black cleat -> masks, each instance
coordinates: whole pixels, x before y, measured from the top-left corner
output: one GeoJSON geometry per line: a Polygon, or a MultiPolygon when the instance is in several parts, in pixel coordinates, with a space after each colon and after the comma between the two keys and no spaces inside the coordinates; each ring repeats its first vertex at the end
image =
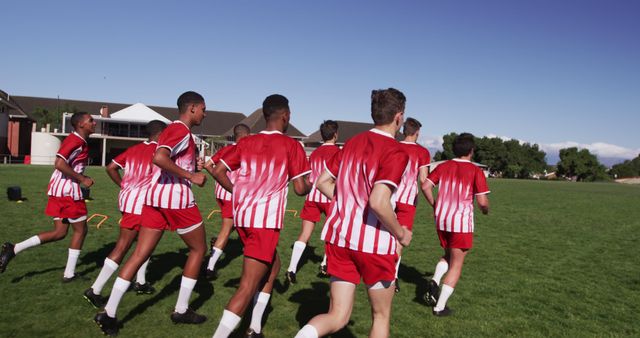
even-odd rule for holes
{"type": "Polygon", "coordinates": [[[79,277],[78,275],[74,273],[75,274],[71,277],[64,277],[63,275],[62,281],[63,283],[67,283],[71,282],[75,280],[79,277]]]}
{"type": "Polygon", "coordinates": [[[424,295],[424,299],[428,306],[435,306],[439,297],[440,290],[438,285],[433,279],[429,281],[426,294],[424,295]]]}
{"type": "Polygon", "coordinates": [[[106,304],[108,299],[98,294],[95,294],[92,288],[88,288],[90,289],[85,290],[83,296],[91,305],[98,309],[103,308],[106,304]]]}
{"type": "Polygon", "coordinates": [[[249,328],[246,333],[245,337],[248,338],[264,338],[264,337],[263,333],[258,333],[253,330],[254,329],[249,328]]]}
{"type": "Polygon", "coordinates": [[[400,292],[400,288],[399,281],[396,277],[395,282],[395,293],[399,293],[400,292]]]}
{"type": "Polygon", "coordinates": [[[445,306],[445,307],[443,310],[439,311],[434,310],[432,311],[433,315],[439,317],[443,317],[452,315],[454,311],[451,309],[445,306]]]}
{"type": "Polygon", "coordinates": [[[98,312],[94,318],[94,322],[99,326],[102,331],[104,335],[113,336],[117,335],[119,330],[118,321],[117,323],[117,318],[113,318],[108,316],[106,312],[98,312]]]}
{"type": "Polygon", "coordinates": [[[206,269],[205,272],[205,278],[208,280],[213,280],[217,278],[218,277],[217,270],[212,270],[206,269]]]}
{"type": "Polygon", "coordinates": [[[287,271],[285,275],[287,281],[291,284],[296,284],[297,282],[296,273],[291,271],[287,271]]]}
{"type": "Polygon", "coordinates": [[[156,291],[154,287],[149,283],[141,284],[137,282],[136,281],[133,285],[133,291],[140,295],[141,294],[152,294],[156,291]]]}
{"type": "Polygon", "coordinates": [[[2,245],[2,248],[0,252],[0,273],[4,272],[8,264],[15,256],[14,250],[14,246],[11,242],[7,242],[2,245]]]}
{"type": "Polygon", "coordinates": [[[189,308],[183,313],[173,312],[171,315],[171,320],[176,324],[180,323],[189,324],[200,324],[206,321],[207,317],[203,315],[198,314],[193,310],[189,308]]]}
{"type": "Polygon", "coordinates": [[[327,265],[323,265],[321,264],[319,268],[319,271],[318,276],[323,277],[327,277],[328,275],[327,269],[327,265]]]}

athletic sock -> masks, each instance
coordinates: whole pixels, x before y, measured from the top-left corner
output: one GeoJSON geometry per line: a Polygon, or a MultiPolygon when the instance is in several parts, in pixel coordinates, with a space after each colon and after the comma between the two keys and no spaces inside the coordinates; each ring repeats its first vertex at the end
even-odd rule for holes
{"type": "Polygon", "coordinates": [[[221,249],[214,247],[213,246],[213,251],[212,255],[209,260],[208,263],[207,269],[213,271],[218,260],[221,256],[223,252],[221,249]]]}
{"type": "Polygon", "coordinates": [[[20,252],[28,248],[42,244],[41,243],[41,241],[37,235],[35,235],[19,243],[15,244],[14,248],[14,252],[16,255],[20,252]]]}
{"type": "Polygon", "coordinates": [[[401,260],[401,256],[398,256],[398,261],[396,265],[395,279],[398,279],[398,276],[399,268],[401,260]]]}
{"type": "Polygon", "coordinates": [[[190,296],[195,285],[197,281],[196,279],[192,279],[184,276],[182,276],[181,284],[178,299],[175,308],[176,313],[184,313],[188,308],[188,304],[190,296]]]}
{"type": "Polygon", "coordinates": [[[119,265],[115,262],[108,258],[105,258],[104,264],[97,278],[93,284],[91,288],[93,289],[93,294],[100,294],[104,286],[113,273],[118,269],[119,265]]]}
{"type": "Polygon", "coordinates": [[[256,298],[256,301],[253,310],[251,319],[250,328],[257,333],[261,333],[261,323],[263,315],[265,311],[270,298],[270,293],[259,292],[256,298]]]}
{"type": "Polygon", "coordinates": [[[435,268],[435,271],[432,279],[439,285],[442,277],[448,270],[449,265],[448,264],[445,260],[440,260],[437,264],[435,268]]]}
{"type": "Polygon", "coordinates": [[[303,253],[306,247],[306,243],[300,241],[296,241],[293,246],[292,254],[290,264],[287,270],[296,273],[297,271],[297,267],[303,253]]]}
{"type": "Polygon", "coordinates": [[[316,329],[311,325],[307,324],[296,334],[295,338],[318,338],[318,333],[316,329]]]}
{"type": "Polygon", "coordinates": [[[63,277],[67,278],[71,278],[73,277],[75,273],[75,269],[78,258],[80,254],[81,250],[73,249],[69,248],[68,251],[68,258],[63,277]]]}
{"type": "Polygon", "coordinates": [[[136,282],[142,285],[146,284],[146,271],[149,261],[149,259],[147,259],[141,266],[138,270],[136,276],[136,282]]]}
{"type": "Polygon", "coordinates": [[[232,312],[225,309],[219,324],[212,338],[227,338],[234,330],[241,320],[241,317],[232,312]]]}
{"type": "Polygon", "coordinates": [[[114,318],[116,317],[117,308],[123,296],[130,286],[131,282],[118,277],[115,281],[108,301],[105,307],[105,310],[108,316],[114,318]]]}
{"type": "Polygon", "coordinates": [[[442,284],[440,295],[437,302],[436,306],[432,309],[435,311],[442,311],[445,307],[449,297],[451,296],[455,289],[446,284],[442,284]]]}
{"type": "Polygon", "coordinates": [[[327,264],[327,257],[325,253],[323,256],[323,259],[321,265],[326,266],[327,264]]]}

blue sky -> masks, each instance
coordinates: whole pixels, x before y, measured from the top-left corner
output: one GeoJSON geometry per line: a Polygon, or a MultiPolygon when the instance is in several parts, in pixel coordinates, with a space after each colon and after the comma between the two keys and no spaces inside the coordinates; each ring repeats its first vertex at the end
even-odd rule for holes
{"type": "Polygon", "coordinates": [[[204,95],[209,109],[252,113],[267,94],[282,93],[290,99],[293,123],[306,134],[314,131],[323,119],[369,121],[370,90],[393,86],[403,91],[408,98],[406,114],[423,122],[422,142],[431,147],[437,146],[442,135],[453,131],[512,138],[539,144],[548,152],[572,145],[588,148],[601,157],[631,158],[640,153],[640,1],[598,1],[239,1],[99,1],[12,1],[2,5],[4,41],[0,59],[3,66],[0,89],[14,95],[22,95],[171,106],[182,91],[195,90],[204,95]]]}

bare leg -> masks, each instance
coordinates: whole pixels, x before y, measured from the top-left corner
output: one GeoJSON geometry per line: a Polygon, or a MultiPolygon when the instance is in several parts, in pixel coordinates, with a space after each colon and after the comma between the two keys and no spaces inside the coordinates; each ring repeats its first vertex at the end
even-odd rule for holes
{"type": "Polygon", "coordinates": [[[374,289],[369,289],[368,292],[372,313],[372,325],[369,337],[374,338],[384,338],[389,336],[389,332],[391,312],[391,305],[395,291],[393,287],[386,287],[388,288],[374,289]]]}
{"type": "Polygon", "coordinates": [[[230,311],[239,316],[243,315],[254,296],[267,272],[269,272],[270,266],[265,263],[249,257],[244,257],[242,274],[239,286],[227,305],[226,310],[230,311]]]}
{"type": "Polygon", "coordinates": [[[69,224],[63,222],[59,219],[53,221],[54,229],[50,231],[42,232],[37,235],[39,238],[42,244],[46,243],[60,240],[66,237],[68,232],[69,224]]]}
{"type": "Polygon", "coordinates": [[[111,260],[119,264],[120,264],[123,258],[130,248],[133,242],[138,235],[138,231],[131,229],[124,228],[120,228],[119,236],[114,249],[111,252],[108,257],[111,260]]]}
{"type": "Polygon", "coordinates": [[[219,233],[213,246],[221,250],[224,250],[228,242],[229,237],[233,229],[233,219],[227,218],[223,218],[222,221],[221,228],[219,233]]]}
{"type": "Polygon", "coordinates": [[[462,268],[468,249],[462,249],[452,248],[448,249],[450,254],[448,259],[449,268],[444,278],[443,283],[454,289],[461,275],[462,268]]]}
{"type": "Polygon", "coordinates": [[[141,227],[138,237],[138,241],[134,251],[121,269],[119,275],[120,278],[130,282],[142,264],[148,259],[160,240],[164,232],[161,230],[141,227]]]}
{"type": "Polygon", "coordinates": [[[302,222],[301,231],[297,240],[301,242],[308,243],[309,240],[313,232],[315,225],[315,223],[310,221],[304,220],[302,222]]]}
{"type": "Polygon", "coordinates": [[[181,236],[182,239],[189,249],[189,254],[183,270],[183,276],[193,279],[197,279],[200,271],[200,267],[207,250],[206,239],[206,235],[204,225],[202,225],[197,228],[181,236]]]}
{"type": "Polygon", "coordinates": [[[319,337],[327,335],[338,331],[347,325],[352,311],[354,301],[356,285],[345,281],[332,281],[330,288],[330,307],[328,313],[318,315],[311,319],[308,324],[315,328],[319,337]]]}

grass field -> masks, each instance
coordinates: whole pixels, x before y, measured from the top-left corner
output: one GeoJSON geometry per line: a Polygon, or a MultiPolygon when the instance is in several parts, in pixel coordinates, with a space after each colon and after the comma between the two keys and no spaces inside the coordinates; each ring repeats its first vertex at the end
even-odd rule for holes
{"type": "MultiPolygon", "coordinates": [[[[402,290],[394,300],[391,336],[397,337],[454,336],[640,336],[640,190],[640,186],[613,184],[524,181],[520,180],[490,180],[492,210],[489,216],[477,215],[475,245],[467,259],[460,282],[448,304],[457,312],[450,318],[436,318],[420,300],[441,250],[436,239],[431,213],[422,198],[419,206],[412,245],[405,250],[400,272],[402,290]]],[[[92,320],[96,312],[82,297],[82,292],[91,285],[116,240],[118,214],[116,202],[117,188],[100,168],[90,167],[87,173],[97,181],[90,194],[95,199],[88,204],[89,214],[98,213],[110,216],[103,227],[97,230],[93,220],[76,270],[83,278],[70,284],[61,283],[67,252],[68,239],[24,251],[12,261],[5,273],[0,276],[0,337],[99,337],[101,333],[92,320]]],[[[159,292],[149,296],[125,295],[118,312],[122,337],[210,337],[216,328],[223,309],[236,287],[241,268],[241,247],[235,234],[219,265],[219,278],[212,283],[200,278],[191,299],[192,306],[210,318],[202,326],[174,325],[169,318],[176,301],[186,249],[176,234],[166,233],[148,267],[148,278],[159,292]]],[[[298,284],[286,289],[283,282],[277,285],[269,307],[263,332],[269,337],[292,337],[307,320],[328,308],[328,281],[315,276],[322,252],[318,226],[311,245],[315,250],[308,250],[298,274],[298,284]]],[[[18,242],[51,227],[51,221],[43,212],[46,202],[45,190],[52,168],[37,166],[0,166],[0,188],[19,184],[27,201],[19,204],[0,199],[0,241],[18,242]]],[[[370,323],[369,306],[364,289],[359,287],[351,323],[335,337],[366,337],[370,323]]],[[[286,268],[299,228],[299,219],[289,212],[278,250],[286,268]]],[[[214,208],[213,183],[208,182],[207,188],[194,188],[204,218],[214,208]]],[[[206,222],[208,237],[218,232],[220,222],[216,216],[206,222]]],[[[303,198],[290,196],[288,209],[301,209],[303,198]]],[[[237,335],[246,329],[249,321],[244,321],[237,335]]],[[[108,296],[113,278],[102,293],[108,296]]]]}

